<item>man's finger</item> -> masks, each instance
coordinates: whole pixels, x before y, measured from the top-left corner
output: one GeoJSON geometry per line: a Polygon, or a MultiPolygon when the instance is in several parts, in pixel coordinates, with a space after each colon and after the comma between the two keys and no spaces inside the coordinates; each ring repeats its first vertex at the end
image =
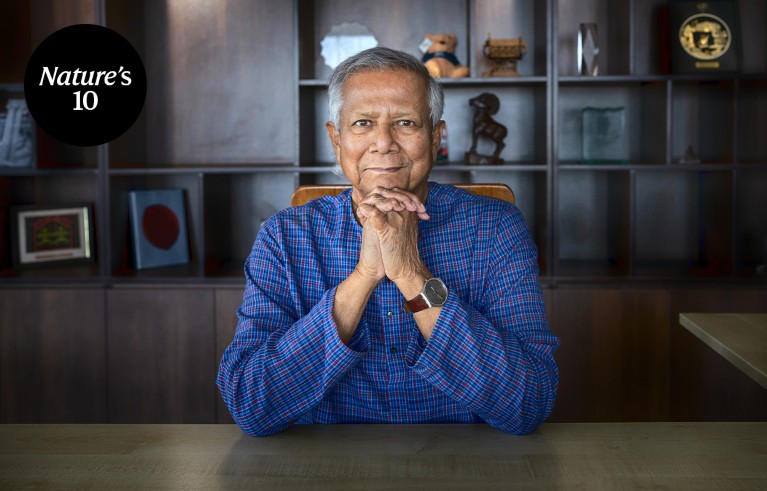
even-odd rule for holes
{"type": "Polygon", "coordinates": [[[372,205],[362,202],[358,208],[358,212],[363,214],[372,224],[377,230],[379,230],[387,225],[386,212],[383,211],[372,205]]]}
{"type": "Polygon", "coordinates": [[[375,193],[385,198],[389,198],[396,199],[406,204],[409,211],[414,211],[425,212],[425,206],[416,195],[400,188],[395,188],[389,189],[380,187],[376,187],[371,194],[375,193]]]}

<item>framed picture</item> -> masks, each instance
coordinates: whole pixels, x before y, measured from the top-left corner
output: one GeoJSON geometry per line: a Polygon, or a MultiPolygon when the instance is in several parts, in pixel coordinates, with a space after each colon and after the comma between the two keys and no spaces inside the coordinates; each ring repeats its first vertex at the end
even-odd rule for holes
{"type": "Polygon", "coordinates": [[[188,263],[190,259],[184,196],[183,189],[158,189],[156,190],[134,191],[129,192],[129,204],[134,264],[136,269],[140,270],[188,263]]]}
{"type": "Polygon", "coordinates": [[[66,206],[45,206],[35,205],[11,207],[12,246],[14,266],[18,268],[67,264],[85,264],[94,262],[95,257],[92,209],[91,204],[75,204],[66,206]]]}

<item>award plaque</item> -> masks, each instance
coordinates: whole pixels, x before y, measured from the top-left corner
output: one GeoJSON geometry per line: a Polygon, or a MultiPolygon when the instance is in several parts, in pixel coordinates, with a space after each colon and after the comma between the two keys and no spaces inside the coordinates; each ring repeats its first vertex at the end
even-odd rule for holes
{"type": "Polygon", "coordinates": [[[735,0],[700,1],[676,0],[669,3],[669,14],[672,63],[672,72],[681,74],[719,72],[736,72],[739,68],[739,33],[737,23],[737,6],[735,0]]]}

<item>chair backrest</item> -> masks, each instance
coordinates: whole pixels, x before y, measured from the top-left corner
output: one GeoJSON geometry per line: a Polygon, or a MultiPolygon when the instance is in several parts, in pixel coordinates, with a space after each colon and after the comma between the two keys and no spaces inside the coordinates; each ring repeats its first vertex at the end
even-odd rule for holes
{"type": "MultiPolygon", "coordinates": [[[[350,187],[349,185],[327,184],[329,185],[303,185],[298,187],[293,193],[291,203],[292,206],[300,206],[313,199],[326,195],[335,196],[339,194],[350,187]]],[[[470,193],[474,194],[487,196],[507,201],[512,204],[515,203],[515,197],[513,192],[510,187],[504,184],[495,183],[487,184],[475,184],[453,184],[457,187],[464,189],[470,193]]]]}

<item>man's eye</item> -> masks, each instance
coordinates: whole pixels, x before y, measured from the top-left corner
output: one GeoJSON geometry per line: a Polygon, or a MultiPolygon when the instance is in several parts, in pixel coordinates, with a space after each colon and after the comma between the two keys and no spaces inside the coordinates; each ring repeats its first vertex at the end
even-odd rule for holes
{"type": "Polygon", "coordinates": [[[410,127],[415,126],[415,124],[413,121],[407,120],[400,120],[396,123],[401,126],[410,127]]]}
{"type": "Polygon", "coordinates": [[[362,127],[369,126],[373,123],[369,120],[358,120],[353,123],[353,126],[358,126],[362,127]]]}

